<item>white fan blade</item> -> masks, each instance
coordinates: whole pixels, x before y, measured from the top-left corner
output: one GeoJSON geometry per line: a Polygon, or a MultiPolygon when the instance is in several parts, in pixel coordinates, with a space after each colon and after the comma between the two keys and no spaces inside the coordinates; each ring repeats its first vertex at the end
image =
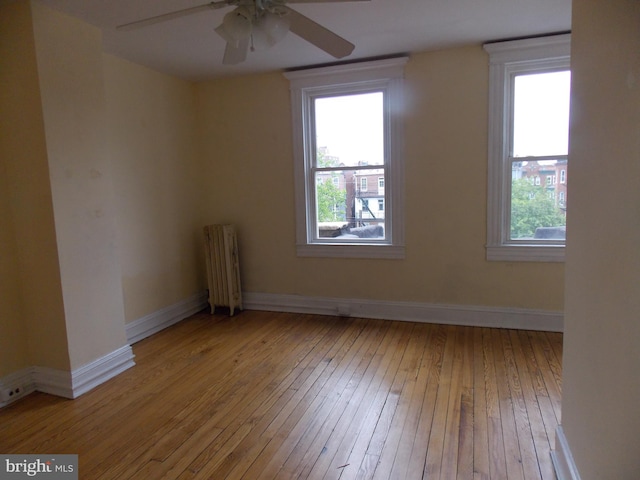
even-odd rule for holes
{"type": "Polygon", "coordinates": [[[228,0],[222,0],[216,2],[216,1],[203,5],[188,8],[140,20],[117,26],[116,29],[120,31],[127,31],[142,27],[148,26],[186,16],[212,9],[217,9],[225,7],[229,5],[228,0]]]}
{"type": "Polygon", "coordinates": [[[250,38],[247,38],[239,41],[237,45],[232,44],[234,43],[227,42],[223,59],[223,64],[228,65],[233,65],[244,62],[246,58],[249,47],[250,38]]]}
{"type": "Polygon", "coordinates": [[[342,58],[351,54],[355,47],[355,45],[307,17],[292,9],[286,6],[284,7],[290,19],[290,31],[336,58],[342,58]]]}

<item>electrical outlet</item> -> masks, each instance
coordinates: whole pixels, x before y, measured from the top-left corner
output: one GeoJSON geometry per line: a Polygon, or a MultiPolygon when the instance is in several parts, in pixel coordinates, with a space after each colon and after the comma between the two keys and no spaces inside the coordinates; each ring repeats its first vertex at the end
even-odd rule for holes
{"type": "Polygon", "coordinates": [[[0,393],[1,399],[4,402],[9,402],[13,401],[22,396],[24,392],[24,388],[21,386],[15,386],[12,388],[7,388],[3,389],[0,393]]]}

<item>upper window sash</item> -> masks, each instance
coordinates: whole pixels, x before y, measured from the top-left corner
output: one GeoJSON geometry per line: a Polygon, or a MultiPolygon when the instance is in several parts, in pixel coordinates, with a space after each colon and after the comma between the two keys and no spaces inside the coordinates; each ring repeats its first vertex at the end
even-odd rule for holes
{"type": "MultiPolygon", "coordinates": [[[[543,73],[570,69],[570,34],[485,44],[484,48],[489,54],[489,136],[487,244],[487,260],[522,261],[564,261],[564,242],[541,240],[528,240],[524,241],[512,240],[510,231],[512,166],[513,161],[528,159],[524,157],[513,158],[513,124],[514,80],[516,76],[529,73],[543,73]]],[[[559,154],[539,159],[567,159],[566,151],[559,154]]],[[[534,156],[529,160],[537,160],[534,156]]]]}

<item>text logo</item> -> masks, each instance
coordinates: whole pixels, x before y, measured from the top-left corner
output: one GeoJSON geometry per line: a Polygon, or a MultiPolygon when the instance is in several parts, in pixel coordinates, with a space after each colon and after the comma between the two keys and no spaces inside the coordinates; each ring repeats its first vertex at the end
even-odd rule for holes
{"type": "Polygon", "coordinates": [[[51,480],[78,480],[78,456],[66,454],[64,455],[0,455],[0,480],[23,479],[28,479],[37,478],[51,480]]]}

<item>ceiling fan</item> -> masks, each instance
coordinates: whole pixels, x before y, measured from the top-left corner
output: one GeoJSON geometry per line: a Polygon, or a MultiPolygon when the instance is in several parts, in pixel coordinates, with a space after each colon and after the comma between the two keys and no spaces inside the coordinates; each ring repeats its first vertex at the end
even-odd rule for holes
{"type": "Polygon", "coordinates": [[[230,6],[237,7],[226,14],[221,25],[214,30],[227,42],[222,64],[238,64],[245,60],[249,49],[253,50],[273,46],[290,31],[336,58],[342,58],[350,55],[355,47],[352,43],[286,5],[288,3],[332,3],[370,0],[218,0],[202,5],[188,8],[140,20],[118,26],[117,30],[126,31],[167,21],[208,10],[224,8],[230,6]]]}

